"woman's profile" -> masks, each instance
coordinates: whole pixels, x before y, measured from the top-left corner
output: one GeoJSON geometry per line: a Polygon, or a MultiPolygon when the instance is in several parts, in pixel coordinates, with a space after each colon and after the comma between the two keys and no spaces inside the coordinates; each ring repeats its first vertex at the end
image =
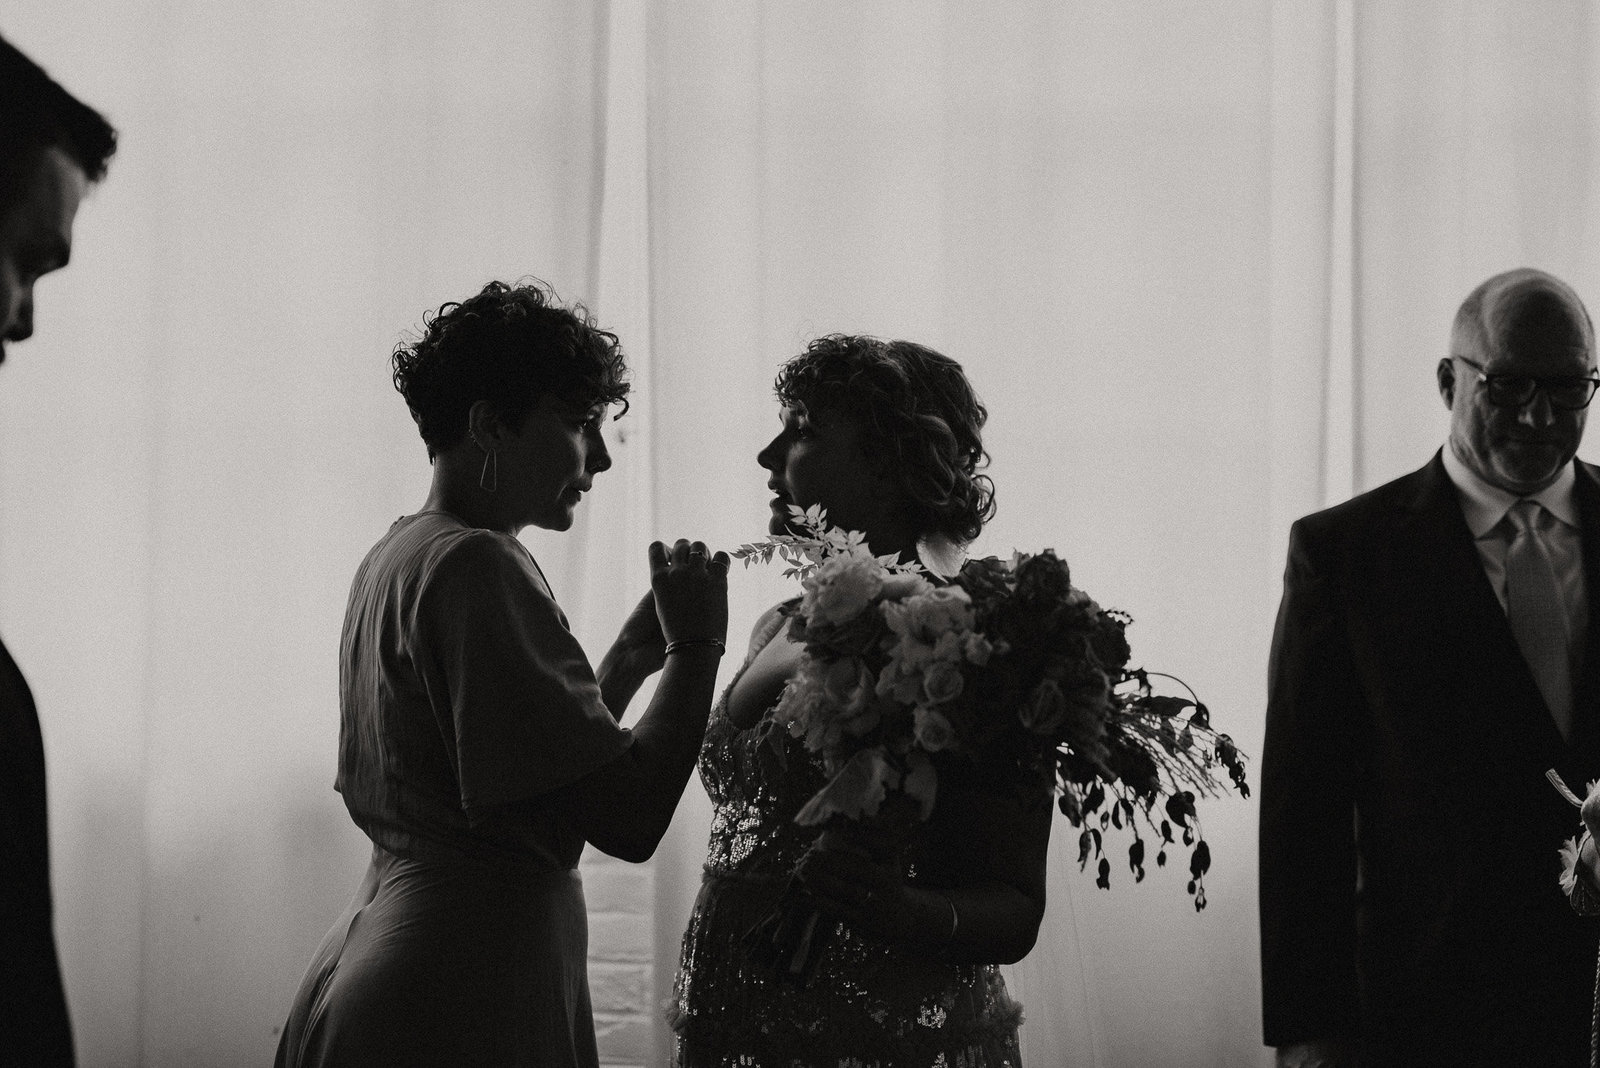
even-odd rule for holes
{"type": "Polygon", "coordinates": [[[372,841],[372,861],[347,910],[334,924],[307,969],[278,1047],[281,1068],[433,1066],[595,1066],[598,1061],[586,977],[587,919],[577,861],[586,842],[625,860],[647,860],[664,832],[699,750],[725,633],[727,557],[696,542],[649,546],[653,583],[596,672],[592,671],[536,562],[515,535],[529,524],[561,531],[611,462],[601,431],[605,414],[627,395],[626,369],[618,339],[538,285],[490,284],[472,298],[442,306],[416,342],[395,350],[392,375],[418,426],[433,466],[432,487],[421,509],[396,521],[363,560],[352,584],[341,640],[338,787],[353,820],[372,841]],[[649,707],[631,731],[616,722],[645,678],[659,670],[663,674],[649,707]]]}
{"type": "MultiPolygon", "coordinates": [[[[911,850],[907,867],[819,844],[819,827],[796,824],[796,814],[827,780],[817,760],[787,731],[764,729],[801,660],[802,648],[786,634],[787,617],[774,607],[757,620],[745,664],[713,712],[699,769],[715,808],[703,884],[683,944],[672,1016],[679,1068],[814,1065],[993,1068],[1018,1064],[1019,1006],[1008,996],[997,965],[1020,960],[1033,945],[1043,912],[1046,852],[1052,813],[1048,797],[1031,804],[952,765],[941,769],[938,801],[911,850]],[[751,954],[748,935],[781,902],[793,876],[842,926],[805,985],[797,988],[751,954]]],[[[822,507],[833,527],[864,532],[872,553],[920,560],[936,573],[953,571],[960,546],[975,538],[995,507],[980,436],[986,413],[956,361],[910,342],[838,335],[820,338],[784,365],[777,378],[781,430],[757,457],[770,476],[772,534],[786,533],[792,508],[822,507]]]]}

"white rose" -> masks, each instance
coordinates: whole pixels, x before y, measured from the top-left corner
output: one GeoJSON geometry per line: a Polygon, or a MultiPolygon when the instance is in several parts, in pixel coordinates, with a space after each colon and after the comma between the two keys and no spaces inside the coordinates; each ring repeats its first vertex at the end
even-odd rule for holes
{"type": "Polygon", "coordinates": [[[869,557],[835,556],[818,568],[809,579],[801,607],[802,613],[811,624],[844,625],[860,615],[880,592],[883,585],[882,567],[869,557]]]}
{"type": "Polygon", "coordinates": [[[829,666],[823,681],[823,689],[829,703],[846,715],[855,715],[866,702],[872,690],[873,676],[864,663],[851,658],[841,658],[829,666]]]}
{"type": "Polygon", "coordinates": [[[927,703],[931,705],[943,704],[954,699],[960,695],[964,687],[964,680],[959,669],[950,663],[942,661],[936,661],[928,666],[922,677],[922,686],[927,703]]]}
{"type": "Polygon", "coordinates": [[[928,592],[933,588],[932,584],[919,573],[911,572],[890,573],[883,581],[882,594],[888,600],[900,600],[928,592]]]}
{"type": "Polygon", "coordinates": [[[956,744],[956,735],[953,727],[947,718],[939,712],[929,708],[917,707],[914,711],[914,738],[917,745],[929,752],[935,752],[950,748],[956,744]]]}

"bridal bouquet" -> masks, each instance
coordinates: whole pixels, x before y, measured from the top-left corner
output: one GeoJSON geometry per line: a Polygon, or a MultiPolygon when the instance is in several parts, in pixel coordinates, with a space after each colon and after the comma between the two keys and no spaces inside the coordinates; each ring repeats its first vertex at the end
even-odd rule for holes
{"type": "Polygon", "coordinates": [[[936,752],[971,761],[985,777],[1041,798],[1054,797],[1063,815],[1080,828],[1079,870],[1096,860],[1098,886],[1109,889],[1111,869],[1104,835],[1113,829],[1133,836],[1126,855],[1136,882],[1144,879],[1147,848],[1143,827],[1156,842],[1156,864],[1163,867],[1178,837],[1189,851],[1188,890],[1198,911],[1206,906],[1203,879],[1211,858],[1196,815],[1195,796],[1220,793],[1222,769],[1240,795],[1249,796],[1242,757],[1229,737],[1212,729],[1206,707],[1194,696],[1161,696],[1151,682],[1172,677],[1128,667],[1127,615],[1103,609],[1070,581],[1069,567],[1051,551],[969,560],[945,583],[932,582],[920,566],[872,555],[862,534],[831,529],[821,508],[792,508],[791,526],[806,532],[743,546],[734,554],[749,564],[781,556],[802,583],[803,597],[788,608],[790,635],[805,651],[770,721],[819,756],[829,779],[796,816],[803,825],[875,824],[928,818],[937,795],[936,752]]]}

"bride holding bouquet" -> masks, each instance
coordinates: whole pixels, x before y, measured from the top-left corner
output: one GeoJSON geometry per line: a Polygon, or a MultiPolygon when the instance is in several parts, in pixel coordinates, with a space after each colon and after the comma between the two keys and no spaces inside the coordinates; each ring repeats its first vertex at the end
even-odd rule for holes
{"type": "Polygon", "coordinates": [[[920,345],[865,337],[819,338],[778,373],[781,431],[757,456],[774,492],[769,539],[736,553],[749,563],[782,555],[805,591],[759,618],[746,660],[711,716],[699,767],[715,809],[704,879],[684,940],[671,1016],[679,1068],[887,1068],[994,1068],[1019,1065],[1020,1007],[1009,997],[997,966],[1022,960],[1035,943],[1045,904],[1045,865],[1053,803],[1080,831],[1079,866],[1097,862],[1099,886],[1109,886],[1108,834],[1129,835],[1128,866],[1142,880],[1150,852],[1161,866],[1180,836],[1189,853],[1189,892],[1202,909],[1209,852],[1195,820],[1195,792],[1214,793],[1219,764],[1246,794],[1242,758],[1196,699],[1156,696],[1148,673],[1127,667],[1126,616],[1104,610],[1071,583],[1067,565],[1051,552],[961,561],[961,552],[995,510],[980,434],[987,415],[957,363],[920,345]]]}
{"type": "MultiPolygon", "coordinates": [[[[1019,1007],[1008,997],[997,965],[1020,960],[1032,948],[1044,910],[1045,862],[1051,815],[1048,796],[1027,800],[990,790],[974,776],[944,775],[929,819],[902,859],[820,846],[820,827],[795,823],[798,813],[829,780],[822,765],[772,718],[786,684],[801,665],[805,647],[790,639],[781,605],[758,619],[744,666],[714,711],[701,758],[701,774],[715,807],[705,880],[685,936],[673,1012],[680,1066],[825,1064],[991,1066],[1018,1064],[1019,1007]],[[778,906],[795,874],[823,910],[845,921],[802,987],[754,959],[745,936],[778,906]]],[[[994,510],[992,486],[978,470],[985,457],[979,435],[987,414],[955,361],[917,344],[833,335],[819,339],[785,365],[777,381],[782,428],[758,456],[773,491],[771,533],[788,534],[790,509],[821,506],[834,527],[863,532],[872,553],[947,568],[958,547],[975,537],[994,510]]]]}

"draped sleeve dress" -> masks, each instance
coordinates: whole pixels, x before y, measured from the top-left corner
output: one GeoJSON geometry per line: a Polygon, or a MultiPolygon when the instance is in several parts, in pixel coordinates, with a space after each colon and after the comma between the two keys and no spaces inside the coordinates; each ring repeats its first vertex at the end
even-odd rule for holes
{"type": "Polygon", "coordinates": [[[299,989],[277,1051],[279,1068],[451,1065],[505,1068],[590,1068],[598,1063],[586,975],[587,916],[577,865],[584,839],[540,799],[624,753],[631,740],[604,705],[591,668],[530,553],[510,535],[469,527],[445,512],[425,512],[399,519],[364,559],[353,582],[341,638],[338,788],[353,820],[372,841],[372,860],[355,895],[316,951],[299,989]]]}

